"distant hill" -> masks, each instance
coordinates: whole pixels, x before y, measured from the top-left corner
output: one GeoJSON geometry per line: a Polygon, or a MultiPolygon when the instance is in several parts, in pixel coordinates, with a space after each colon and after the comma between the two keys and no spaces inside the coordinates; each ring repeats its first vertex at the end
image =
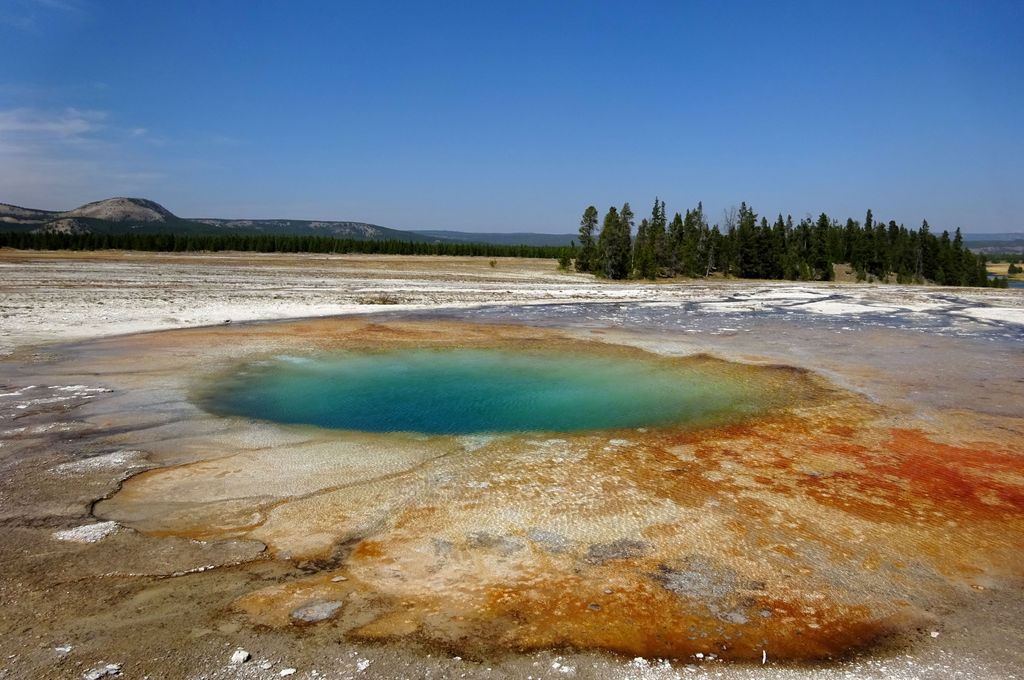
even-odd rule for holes
{"type": "Polygon", "coordinates": [[[974,252],[988,255],[995,254],[1024,254],[1024,232],[1010,233],[981,233],[966,235],[964,239],[965,246],[974,252]]]}
{"type": "Polygon", "coordinates": [[[86,204],[69,211],[53,211],[28,208],[0,203],[0,231],[18,231],[70,233],[138,233],[286,235],[291,236],[320,236],[360,240],[386,240],[433,243],[479,243],[505,245],[568,245],[572,235],[529,234],[480,234],[452,231],[413,231],[393,229],[363,222],[265,219],[181,218],[154,201],[141,198],[116,197],[86,204]]]}
{"type": "Polygon", "coordinates": [[[269,234],[274,235],[319,236],[364,240],[396,240],[418,242],[434,242],[440,240],[413,232],[393,229],[367,223],[344,221],[315,221],[276,219],[231,219],[197,218],[191,221],[205,226],[214,233],[269,234]]]}
{"type": "Polygon", "coordinates": [[[0,230],[17,231],[77,233],[126,233],[221,234],[219,233],[329,236],[352,239],[371,240],[431,241],[435,239],[410,232],[396,230],[365,223],[345,221],[257,220],[201,219],[180,218],[159,204],[148,199],[117,197],[87,204],[65,212],[32,209],[0,203],[0,230]]]}
{"type": "Polygon", "coordinates": [[[63,214],[64,218],[86,218],[101,221],[119,223],[140,223],[144,224],[161,223],[171,223],[178,219],[175,215],[162,206],[151,200],[136,198],[112,198],[87,204],[63,214]]]}
{"type": "Polygon", "coordinates": [[[985,241],[1011,241],[1024,240],[1024,232],[1016,232],[980,233],[963,233],[964,242],[985,241]]]}
{"type": "Polygon", "coordinates": [[[553,234],[526,232],[504,233],[480,233],[443,230],[412,230],[415,233],[448,241],[482,243],[505,245],[568,246],[579,237],[574,234],[553,234]]]}

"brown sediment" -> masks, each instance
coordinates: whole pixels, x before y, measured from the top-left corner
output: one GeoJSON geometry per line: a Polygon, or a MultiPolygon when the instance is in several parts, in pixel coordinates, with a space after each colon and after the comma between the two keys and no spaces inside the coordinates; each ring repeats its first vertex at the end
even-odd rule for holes
{"type": "MultiPolygon", "coordinates": [[[[132,478],[98,513],[153,534],[202,538],[243,537],[263,541],[277,558],[325,561],[328,571],[248,593],[235,603],[255,624],[297,626],[291,612],[318,600],[345,602],[336,615],[321,624],[353,638],[378,640],[411,638],[483,658],[509,651],[567,647],[667,658],[713,653],[724,659],[810,660],[842,657],[919,623],[930,601],[991,570],[1022,571],[1016,560],[1024,543],[1024,463],[1009,441],[952,441],[939,425],[930,430],[891,426],[884,408],[799,368],[734,364],[709,357],[658,358],[635,349],[534,329],[447,323],[320,321],[155,334],[137,342],[180,352],[194,344],[242,342],[234,355],[255,356],[283,351],[370,350],[412,346],[559,349],[614,356],[640,356],[672,366],[699,365],[762,389],[773,408],[745,420],[702,427],[496,437],[468,446],[461,438],[335,434],[306,429],[301,442],[157,469],[132,478]],[[353,548],[338,564],[329,560],[341,544],[353,548]]],[[[225,356],[204,366],[207,372],[228,368],[238,356],[225,356]]]]}

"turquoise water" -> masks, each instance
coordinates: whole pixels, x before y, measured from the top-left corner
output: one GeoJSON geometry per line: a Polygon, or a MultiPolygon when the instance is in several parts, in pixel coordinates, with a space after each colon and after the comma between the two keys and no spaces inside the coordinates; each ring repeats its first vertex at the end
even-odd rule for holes
{"type": "Polygon", "coordinates": [[[199,401],[212,412],[288,423],[373,432],[414,432],[430,434],[456,434],[502,432],[571,432],[583,430],[704,423],[731,419],[759,411],[759,406],[742,384],[708,371],[655,360],[594,357],[566,353],[487,350],[417,350],[359,354],[338,354],[313,357],[283,357],[251,364],[216,383],[199,401]]]}

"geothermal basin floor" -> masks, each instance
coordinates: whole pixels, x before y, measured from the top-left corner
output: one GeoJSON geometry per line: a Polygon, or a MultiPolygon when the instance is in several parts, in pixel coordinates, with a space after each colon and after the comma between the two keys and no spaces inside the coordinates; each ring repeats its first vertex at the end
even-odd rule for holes
{"type": "Polygon", "coordinates": [[[2,677],[75,677],[117,663],[126,677],[272,677],[296,667],[296,677],[952,677],[1015,678],[1021,670],[1024,467],[1021,461],[1022,297],[1013,291],[716,282],[617,286],[528,264],[455,259],[445,268],[407,259],[337,258],[300,268],[301,258],[36,258],[10,253],[1,265],[20,285],[6,298],[2,328],[8,353],[0,365],[0,465],[2,677]],[[197,407],[194,390],[212,375],[245,361],[322,352],[426,347],[531,348],[666,362],[666,368],[698,364],[773,395],[773,408],[743,421],[705,427],[438,437],[341,432],[213,415],[197,407]],[[237,322],[291,313],[350,316],[274,323],[237,322]],[[187,319],[151,315],[158,303],[190,311],[187,319]],[[220,325],[107,338],[114,333],[214,323],[220,325]],[[434,296],[378,305],[387,296],[430,290],[434,296]],[[137,293],[138,306],[116,306],[101,320],[98,308],[137,293]],[[244,664],[230,663],[238,646],[253,657],[244,664]]]}

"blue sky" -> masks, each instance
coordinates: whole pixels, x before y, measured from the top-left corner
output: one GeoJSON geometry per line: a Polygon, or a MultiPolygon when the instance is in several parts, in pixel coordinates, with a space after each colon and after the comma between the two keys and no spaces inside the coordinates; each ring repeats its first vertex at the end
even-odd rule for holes
{"type": "Polygon", "coordinates": [[[0,201],[59,210],[111,195],[148,196],[182,216],[354,219],[400,228],[445,228],[484,231],[574,231],[584,206],[630,203],[642,214],[658,194],[673,213],[702,201],[713,220],[744,199],[760,214],[862,216],[869,206],[878,218],[975,231],[1024,231],[1024,2],[643,3],[561,2],[305,3],[297,2],[122,2],[111,0],[0,0],[0,201]]]}

